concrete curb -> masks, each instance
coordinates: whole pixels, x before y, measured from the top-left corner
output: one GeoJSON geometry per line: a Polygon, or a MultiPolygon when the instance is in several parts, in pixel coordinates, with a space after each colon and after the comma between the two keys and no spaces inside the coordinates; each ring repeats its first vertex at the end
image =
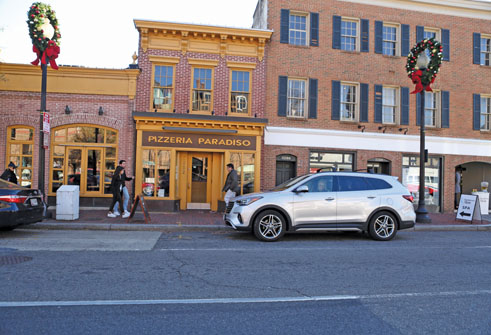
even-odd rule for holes
{"type": "MultiPolygon", "coordinates": [[[[79,222],[75,223],[64,223],[49,222],[45,223],[39,223],[18,227],[22,229],[55,230],[99,230],[134,231],[160,231],[164,232],[185,231],[202,231],[225,230],[233,231],[230,227],[223,225],[191,225],[169,224],[126,224],[122,223],[118,224],[94,223],[83,223],[79,222]]],[[[491,231],[491,224],[479,225],[441,225],[419,224],[414,227],[406,230],[409,231],[491,231]]]]}

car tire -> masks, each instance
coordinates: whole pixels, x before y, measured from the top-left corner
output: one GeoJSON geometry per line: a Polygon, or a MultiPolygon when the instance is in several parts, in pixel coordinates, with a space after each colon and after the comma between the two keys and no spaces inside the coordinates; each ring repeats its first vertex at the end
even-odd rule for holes
{"type": "Polygon", "coordinates": [[[386,211],[382,211],[375,214],[371,219],[368,226],[368,231],[371,238],[375,240],[382,241],[386,241],[390,240],[396,236],[397,230],[397,220],[393,214],[386,211]]]}
{"type": "Polygon", "coordinates": [[[267,210],[262,212],[256,217],[253,230],[255,235],[259,240],[267,242],[272,242],[277,241],[282,238],[285,233],[286,229],[286,221],[282,215],[278,211],[272,210],[267,210]]]}

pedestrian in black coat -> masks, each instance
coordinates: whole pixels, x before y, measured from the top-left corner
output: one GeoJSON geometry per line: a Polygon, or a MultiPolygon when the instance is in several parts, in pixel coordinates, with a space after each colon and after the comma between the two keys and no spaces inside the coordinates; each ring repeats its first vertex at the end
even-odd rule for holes
{"type": "Polygon", "coordinates": [[[122,195],[124,184],[124,180],[123,176],[124,172],[124,168],[122,166],[118,166],[115,171],[112,179],[110,188],[113,196],[111,204],[109,208],[109,212],[107,216],[110,217],[117,217],[117,215],[113,212],[113,208],[116,202],[120,203],[119,204],[120,213],[123,213],[123,208],[122,195]]]}
{"type": "Polygon", "coordinates": [[[15,174],[14,170],[17,168],[13,162],[8,163],[8,167],[0,177],[2,179],[8,181],[12,183],[17,184],[17,177],[15,174]]]}

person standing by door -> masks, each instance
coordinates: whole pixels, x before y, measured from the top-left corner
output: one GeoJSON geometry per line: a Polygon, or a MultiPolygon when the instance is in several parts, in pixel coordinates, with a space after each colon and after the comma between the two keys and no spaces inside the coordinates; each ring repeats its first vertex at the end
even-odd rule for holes
{"type": "Polygon", "coordinates": [[[17,177],[14,171],[17,168],[13,162],[8,163],[8,167],[3,173],[0,177],[2,179],[8,181],[12,183],[17,184],[17,177]]]}
{"type": "MultiPolygon", "coordinates": [[[[121,213],[123,213],[123,217],[130,214],[127,210],[128,203],[129,199],[129,193],[127,187],[125,186],[125,182],[133,180],[133,177],[127,177],[125,171],[125,167],[126,161],[124,160],[120,160],[119,163],[118,167],[122,167],[124,172],[123,171],[122,179],[123,187],[122,191],[123,207],[124,212],[121,213]]],[[[117,216],[121,215],[118,211],[119,203],[119,201],[114,204],[113,213],[117,216]]]]}
{"type": "Polygon", "coordinates": [[[238,183],[238,176],[236,170],[234,170],[234,165],[230,162],[227,166],[228,175],[227,176],[224,187],[222,188],[222,192],[226,192],[224,199],[224,200],[227,206],[230,200],[230,199],[236,196],[236,194],[240,193],[240,189],[238,183]]]}

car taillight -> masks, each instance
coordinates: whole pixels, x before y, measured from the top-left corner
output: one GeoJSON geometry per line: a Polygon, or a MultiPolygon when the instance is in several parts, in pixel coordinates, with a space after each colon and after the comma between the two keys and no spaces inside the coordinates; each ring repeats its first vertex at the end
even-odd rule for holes
{"type": "Polygon", "coordinates": [[[412,203],[414,199],[415,198],[411,195],[403,195],[403,199],[404,198],[410,202],[412,203]]]}
{"type": "Polygon", "coordinates": [[[9,195],[3,195],[5,196],[0,196],[0,201],[8,202],[13,203],[23,203],[27,200],[27,196],[9,195]]]}

